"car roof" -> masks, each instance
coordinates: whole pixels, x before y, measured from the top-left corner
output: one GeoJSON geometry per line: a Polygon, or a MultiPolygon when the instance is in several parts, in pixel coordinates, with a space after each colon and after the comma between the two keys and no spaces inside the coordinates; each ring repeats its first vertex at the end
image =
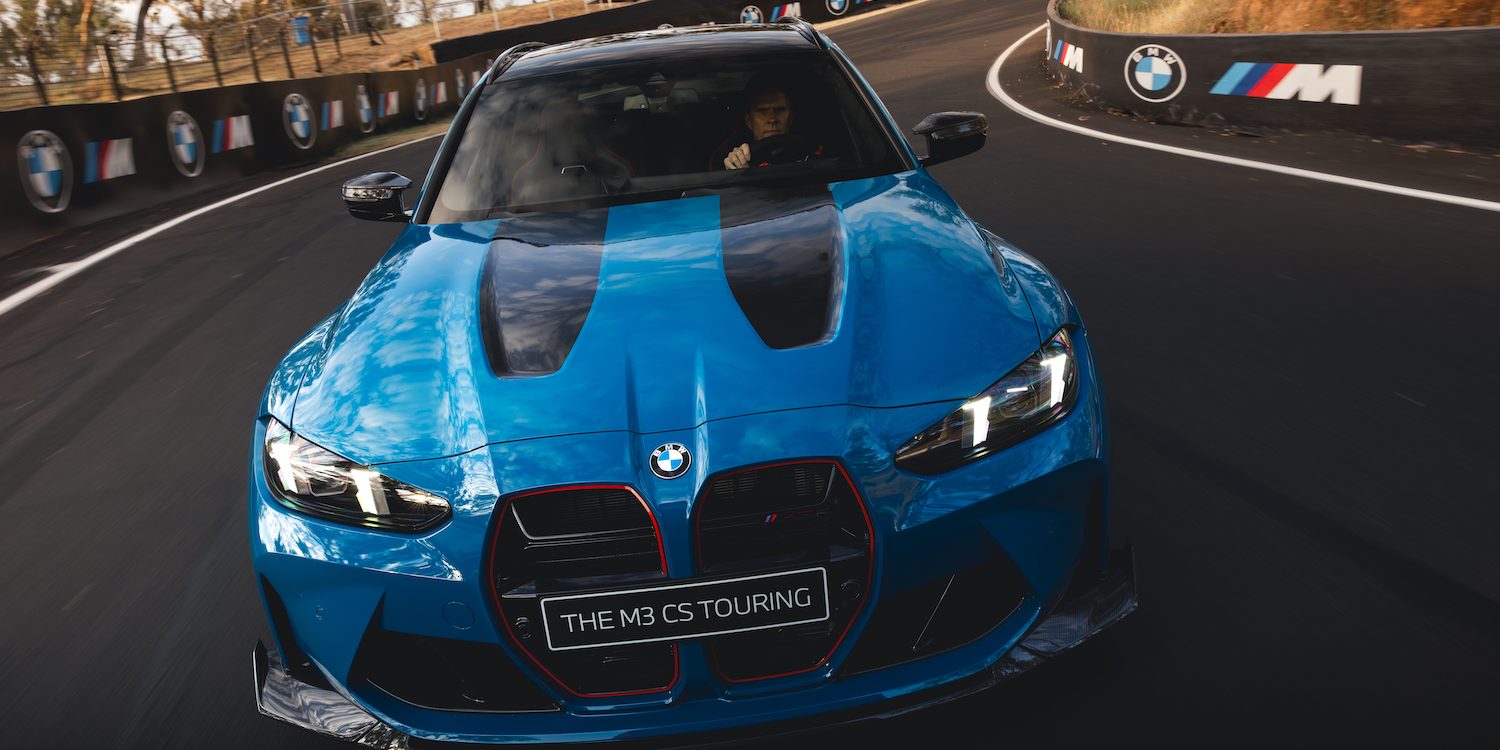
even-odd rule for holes
{"type": "Polygon", "coordinates": [[[686,58],[725,57],[815,51],[820,47],[796,26],[781,24],[756,25],[734,24],[660,29],[603,36],[557,44],[526,53],[507,68],[500,80],[593,68],[621,63],[647,63],[655,57],[664,61],[680,61],[686,58]]]}

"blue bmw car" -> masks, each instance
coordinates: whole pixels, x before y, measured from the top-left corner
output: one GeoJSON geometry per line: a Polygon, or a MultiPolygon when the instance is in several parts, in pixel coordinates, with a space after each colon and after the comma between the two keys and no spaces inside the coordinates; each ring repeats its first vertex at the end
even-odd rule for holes
{"type": "Polygon", "coordinates": [[[351,298],[296,345],[274,372],[259,410],[249,482],[249,533],[269,633],[255,649],[256,703],[265,715],[376,747],[639,740],[695,744],[880,716],[982,690],[1068,649],[1134,610],[1136,598],[1129,551],[1110,549],[1106,424],[1088,333],[1068,296],[1042,266],[970,220],[926,169],[981,147],[988,127],[981,113],[938,112],[917,125],[928,155],[918,156],[843,52],[805,22],[655,31],[507,50],[466,98],[411,209],[402,195],[412,181],[387,171],[349,181],[342,196],[356,217],[404,223],[404,232],[351,298]]]}

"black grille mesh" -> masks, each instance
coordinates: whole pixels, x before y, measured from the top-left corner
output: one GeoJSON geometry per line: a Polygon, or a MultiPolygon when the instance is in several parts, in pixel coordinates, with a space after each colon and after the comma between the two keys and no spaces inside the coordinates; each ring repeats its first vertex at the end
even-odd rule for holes
{"type": "Polygon", "coordinates": [[[664,578],[661,542],[644,502],[628,487],[590,487],[551,490],[517,496],[504,505],[491,553],[493,582],[499,611],[508,635],[537,665],[565,689],[579,696],[600,696],[656,692],[670,688],[677,675],[676,645],[660,643],[554,652],[546,648],[540,610],[540,598],[552,595],[582,593],[658,581],[664,578]]]}
{"type": "Polygon", "coordinates": [[[566,493],[547,493],[518,498],[510,506],[527,534],[534,538],[543,538],[585,534],[598,534],[638,532],[651,533],[651,525],[638,500],[629,491],[619,488],[601,488],[571,491],[566,493]]]}
{"type": "Polygon", "coordinates": [[[810,671],[827,662],[868,596],[873,537],[869,522],[856,491],[841,468],[831,460],[807,460],[735,471],[708,480],[696,508],[699,574],[712,575],[820,566],[828,570],[831,618],[827,622],[717,637],[704,642],[718,675],[730,681],[758,680],[810,671]]]}

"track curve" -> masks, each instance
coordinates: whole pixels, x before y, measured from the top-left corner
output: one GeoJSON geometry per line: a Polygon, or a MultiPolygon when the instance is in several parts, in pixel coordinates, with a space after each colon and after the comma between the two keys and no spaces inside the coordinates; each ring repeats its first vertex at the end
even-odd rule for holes
{"type": "MultiPolygon", "coordinates": [[[[1452,747],[1492,741],[1493,676],[1500,664],[1500,557],[1491,539],[1500,521],[1500,483],[1488,463],[1498,451],[1492,322],[1500,319],[1500,215],[1155,153],[1047,128],[1004,109],[985,90],[986,73],[1002,50],[1042,21],[1044,0],[935,0],[830,30],[905,127],[936,110],[983,110],[992,116],[989,146],[933,172],[976,219],[1045,262],[1069,287],[1092,330],[1113,418],[1117,520],[1137,543],[1142,609],[1088,647],[997,690],[920,713],[786,744],[1180,745],[1240,746],[1415,743],[1452,747]]],[[[7,747],[341,747],[256,716],[249,688],[249,654],[260,620],[242,519],[249,421],[267,374],[291,343],[348,295],[397,233],[397,228],[348,219],[334,194],[343,178],[379,167],[423,175],[435,141],[392,151],[383,159],[303,178],[158,234],[9,313],[0,326],[0,472],[5,606],[0,607],[0,738],[7,747]]],[[[28,272],[8,265],[0,290],[23,284],[28,272]]],[[[76,250],[57,246],[34,255],[68,263],[76,250]]]]}

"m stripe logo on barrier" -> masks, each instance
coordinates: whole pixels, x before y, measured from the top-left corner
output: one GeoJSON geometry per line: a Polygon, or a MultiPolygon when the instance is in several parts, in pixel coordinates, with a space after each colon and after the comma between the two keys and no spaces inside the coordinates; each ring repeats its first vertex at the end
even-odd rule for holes
{"type": "Polygon", "coordinates": [[[390,91],[382,93],[377,96],[377,117],[385,117],[395,115],[400,112],[399,99],[399,91],[390,91]]]}
{"type": "Polygon", "coordinates": [[[1210,94],[1286,100],[1296,97],[1300,101],[1316,102],[1329,101],[1336,104],[1359,105],[1362,77],[1362,65],[1336,65],[1269,63],[1235,62],[1211,89],[1210,94]]]}
{"type": "Polygon", "coordinates": [[[441,104],[447,102],[447,93],[446,82],[438,82],[431,85],[431,89],[429,97],[433,105],[441,104]]]}
{"type": "Polygon", "coordinates": [[[790,3],[773,6],[771,13],[771,21],[775,21],[784,17],[800,17],[802,14],[799,1],[790,3]]]}
{"type": "Polygon", "coordinates": [[[321,109],[321,120],[320,129],[325,130],[344,126],[344,115],[343,111],[342,100],[323,101],[321,109]]]}
{"type": "Polygon", "coordinates": [[[1082,74],[1084,69],[1084,50],[1077,46],[1058,39],[1051,57],[1056,60],[1064,67],[1082,74]]]}
{"type": "Polygon", "coordinates": [[[223,119],[215,120],[211,152],[215,154],[254,145],[254,140],[248,115],[240,115],[223,119]]]}
{"type": "Polygon", "coordinates": [[[136,173],[133,155],[131,138],[87,142],[85,150],[86,154],[84,182],[91,183],[131,175],[136,173]]]}

